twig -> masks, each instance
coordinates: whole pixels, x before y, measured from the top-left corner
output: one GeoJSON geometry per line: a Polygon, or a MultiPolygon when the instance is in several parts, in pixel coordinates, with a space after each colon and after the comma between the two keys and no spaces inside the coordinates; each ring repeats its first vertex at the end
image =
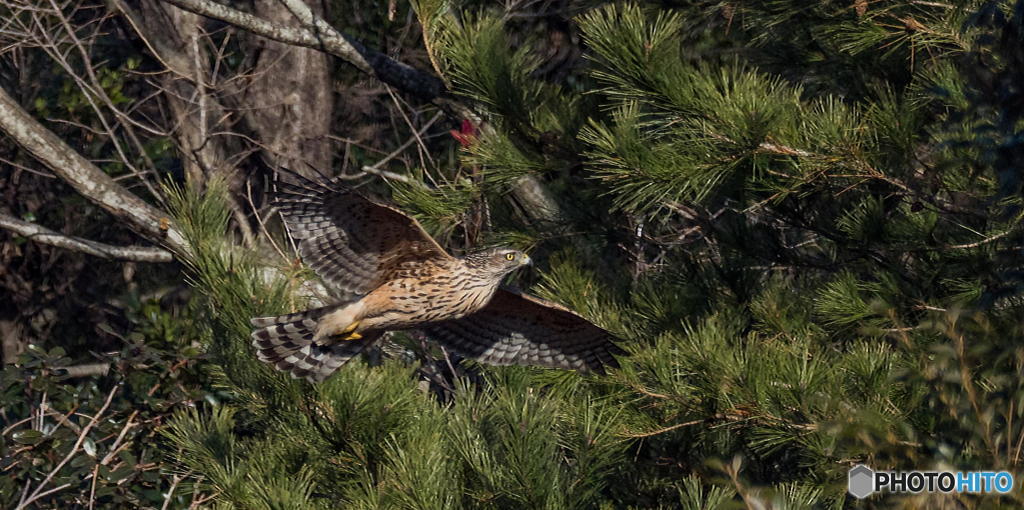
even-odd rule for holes
{"type": "Polygon", "coordinates": [[[267,229],[265,223],[262,218],[259,210],[255,205],[252,194],[252,186],[251,179],[246,179],[247,200],[253,212],[253,214],[261,231],[274,249],[286,263],[290,263],[292,259],[286,255],[274,239],[267,229]]]}
{"type": "Polygon", "coordinates": [[[953,249],[964,249],[977,247],[989,243],[1007,236],[1016,230],[1013,228],[999,234],[994,235],[976,242],[956,245],[950,245],[945,248],[953,249]]]}
{"type": "Polygon", "coordinates": [[[409,184],[423,185],[423,183],[408,178],[407,176],[387,171],[380,168],[385,164],[399,155],[412,144],[418,141],[422,142],[422,136],[441,116],[443,112],[438,112],[435,116],[428,121],[403,144],[382,159],[370,166],[363,166],[361,169],[362,172],[375,175],[409,184]]]}
{"type": "Polygon", "coordinates": [[[945,3],[919,0],[915,0],[910,2],[912,4],[925,6],[932,7],[936,7],[948,9],[952,9],[953,5],[945,3]]]}
{"type": "MultiPolygon", "coordinates": [[[[64,489],[70,487],[70,483],[66,483],[48,490],[32,497],[26,504],[30,503],[35,500],[40,499],[64,489]]],[[[16,507],[16,510],[20,510],[24,506],[16,507]]]]}
{"type": "Polygon", "coordinates": [[[92,476],[90,492],[89,499],[89,510],[91,510],[94,508],[95,498],[95,494],[96,484],[98,476],[99,465],[98,464],[94,466],[91,476],[92,476]]]}
{"type": "Polygon", "coordinates": [[[18,164],[14,162],[1,157],[0,158],[0,162],[7,164],[13,167],[23,171],[27,172],[46,178],[53,179],[57,177],[54,175],[36,170],[18,164]]]}
{"type": "Polygon", "coordinates": [[[31,421],[35,418],[33,416],[29,416],[11,424],[1,432],[0,431],[0,436],[6,436],[9,432],[25,422],[31,421]]]}
{"type": "Polygon", "coordinates": [[[172,479],[172,483],[166,495],[165,496],[165,500],[161,507],[161,510],[166,510],[171,502],[172,501],[174,492],[180,482],[184,477],[178,475],[174,475],[172,479]]]}
{"type": "Polygon", "coordinates": [[[249,223],[241,204],[233,194],[227,197],[228,205],[234,218],[238,228],[242,235],[242,239],[245,247],[251,249],[256,244],[255,236],[249,223]]]}
{"type": "Polygon", "coordinates": [[[422,137],[427,130],[440,118],[443,113],[439,111],[418,130],[413,130],[413,135],[406,142],[370,167],[363,167],[364,172],[368,168],[378,169],[386,163],[398,156],[407,148],[414,143],[418,142],[423,146],[422,137]]]}
{"type": "Polygon", "coordinates": [[[658,435],[684,427],[700,424],[709,421],[706,419],[695,420],[681,423],[649,432],[636,434],[630,433],[625,434],[625,436],[633,438],[643,438],[658,435]]]}
{"type": "Polygon", "coordinates": [[[74,431],[76,434],[81,433],[82,428],[78,425],[70,421],[68,418],[74,415],[84,416],[90,418],[85,414],[77,412],[78,407],[77,405],[65,414],[53,409],[45,402],[41,402],[40,409],[46,416],[54,417],[59,424],[67,427],[74,431]]]}
{"type": "Polygon", "coordinates": [[[205,496],[199,497],[199,492],[194,493],[194,498],[189,507],[190,510],[195,509],[202,508],[202,505],[209,501],[214,499],[220,495],[222,491],[216,490],[210,494],[205,496]]]}
{"type": "Polygon", "coordinates": [[[101,460],[100,465],[107,465],[122,448],[121,444],[128,430],[134,426],[133,420],[135,419],[139,412],[138,410],[134,410],[129,417],[112,445],[108,454],[101,460]]]}
{"type": "Polygon", "coordinates": [[[21,510],[25,508],[34,501],[69,486],[71,484],[65,484],[45,492],[41,492],[42,488],[50,482],[53,478],[71,459],[78,451],[91,430],[99,421],[101,417],[108,408],[119,386],[115,385],[108,395],[103,405],[90,421],[90,423],[83,428],[72,448],[64,458],[46,477],[27,498],[24,498],[14,510],[21,510]]]}
{"type": "Polygon", "coordinates": [[[426,162],[422,161],[423,154],[430,162],[430,166],[434,166],[434,162],[430,156],[428,151],[419,131],[417,131],[413,123],[402,107],[402,103],[394,92],[391,87],[385,85],[385,89],[395,104],[397,110],[410,130],[412,131],[414,140],[418,143],[419,148],[421,149],[421,162],[424,168],[428,168],[426,162]]]}
{"type": "Polygon", "coordinates": [[[370,174],[385,178],[386,179],[394,180],[408,184],[420,186],[426,186],[422,183],[409,178],[408,176],[380,169],[370,166],[365,166],[361,169],[361,173],[350,176],[345,176],[344,179],[357,178],[362,177],[366,174],[370,174]]]}

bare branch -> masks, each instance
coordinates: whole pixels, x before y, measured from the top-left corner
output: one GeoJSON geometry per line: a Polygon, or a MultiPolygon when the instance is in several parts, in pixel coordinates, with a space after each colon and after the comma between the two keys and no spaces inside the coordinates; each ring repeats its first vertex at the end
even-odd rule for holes
{"type": "Polygon", "coordinates": [[[174,259],[171,253],[161,248],[137,247],[118,247],[94,241],[59,233],[48,229],[37,224],[21,220],[11,216],[0,213],[0,228],[8,229],[33,241],[84,253],[106,259],[128,260],[142,262],[170,262],[174,259]]]}
{"type": "Polygon", "coordinates": [[[443,82],[435,76],[388,57],[378,51],[368,48],[354,39],[336,30],[316,15],[302,1],[286,0],[285,5],[307,27],[295,28],[277,25],[261,18],[210,0],[162,0],[188,11],[223,21],[276,41],[320,50],[340,58],[362,71],[375,76],[382,81],[427,100],[435,99],[446,91],[443,82]]]}
{"type": "Polygon", "coordinates": [[[945,249],[966,249],[978,247],[995,241],[1005,237],[1013,233],[1017,228],[1011,228],[1003,232],[990,236],[978,241],[964,244],[948,245],[943,248],[945,249]]]}
{"type": "Polygon", "coordinates": [[[161,507],[161,510],[166,510],[169,506],[173,499],[173,495],[177,487],[181,481],[185,478],[184,476],[175,474],[172,478],[172,483],[168,491],[164,495],[165,500],[161,507]]]}
{"type": "MultiPolygon", "coordinates": [[[[363,177],[366,174],[376,175],[383,178],[397,181],[419,187],[427,187],[423,183],[414,180],[405,175],[379,169],[375,166],[363,166],[360,174],[356,174],[350,177],[357,178],[363,177]]],[[[349,175],[344,177],[348,179],[349,175]]]]}
{"type": "Polygon", "coordinates": [[[58,375],[62,375],[68,378],[80,378],[96,376],[104,376],[108,374],[111,366],[111,363],[88,363],[84,364],[74,365],[59,368],[54,370],[58,371],[58,375]]]}
{"type": "Polygon", "coordinates": [[[189,252],[189,248],[182,234],[171,224],[168,215],[143,201],[120,185],[31,116],[4,90],[0,87],[0,131],[4,132],[79,192],[119,218],[127,220],[131,228],[154,241],[164,244],[172,251],[183,254],[189,252]]]}
{"type": "Polygon", "coordinates": [[[117,455],[121,451],[127,447],[131,443],[122,443],[128,430],[138,425],[133,420],[138,416],[139,412],[138,409],[132,411],[124,426],[122,428],[106,456],[101,460],[100,465],[108,465],[117,455]]]}

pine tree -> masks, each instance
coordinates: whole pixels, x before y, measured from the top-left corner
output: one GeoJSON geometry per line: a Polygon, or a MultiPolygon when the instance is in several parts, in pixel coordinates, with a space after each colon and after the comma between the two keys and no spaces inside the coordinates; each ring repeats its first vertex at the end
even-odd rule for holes
{"type": "MultiPolygon", "coordinates": [[[[539,42],[501,13],[424,0],[415,3],[432,61],[447,82],[482,113],[482,123],[469,123],[458,161],[411,173],[412,181],[396,184],[390,195],[456,252],[493,244],[514,244],[542,262],[534,275],[520,275],[517,284],[572,307],[623,338],[632,355],[607,378],[518,367],[493,368],[461,362],[453,375],[411,334],[394,334],[383,360],[355,360],[321,386],[297,382],[258,363],[248,344],[248,318],[301,309],[296,289],[312,275],[296,267],[283,268],[287,278],[268,278],[261,261],[224,238],[230,209],[215,185],[204,197],[179,190],[174,208],[195,253],[190,263],[216,379],[230,398],[216,406],[179,414],[164,432],[175,461],[201,485],[215,489],[223,508],[733,508],[740,502],[797,508],[847,506],[846,471],[859,462],[881,469],[1019,469],[1022,440],[1021,254],[1024,50],[1024,2],[721,2],[697,2],[669,8],[614,4],[575,11],[570,30],[581,38],[585,58],[557,77],[546,73],[539,42]],[[536,178],[556,197],[560,209],[542,221],[523,214],[505,193],[525,176],[536,178]]],[[[957,501],[973,508],[1011,503],[1005,498],[960,496],[957,501]]],[[[930,507],[954,502],[937,496],[917,496],[900,502],[930,507]]]]}

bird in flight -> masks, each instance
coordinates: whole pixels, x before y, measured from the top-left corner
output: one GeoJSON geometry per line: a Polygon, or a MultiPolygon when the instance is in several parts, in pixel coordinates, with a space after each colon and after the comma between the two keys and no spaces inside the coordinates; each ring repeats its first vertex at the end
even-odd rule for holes
{"type": "Polygon", "coordinates": [[[418,329],[440,345],[464,357],[495,365],[529,365],[603,373],[606,366],[618,367],[615,356],[628,354],[614,343],[614,336],[563,306],[501,286],[502,277],[532,262],[526,254],[512,249],[490,249],[456,257],[449,255],[413,218],[392,207],[367,198],[346,187],[339,179],[315,181],[290,173],[293,184],[278,178],[273,203],[280,213],[304,263],[322,278],[337,301],[327,306],[284,316],[253,318],[252,344],[258,351],[259,359],[298,378],[320,383],[350,359],[379,340],[385,331],[418,329]]]}

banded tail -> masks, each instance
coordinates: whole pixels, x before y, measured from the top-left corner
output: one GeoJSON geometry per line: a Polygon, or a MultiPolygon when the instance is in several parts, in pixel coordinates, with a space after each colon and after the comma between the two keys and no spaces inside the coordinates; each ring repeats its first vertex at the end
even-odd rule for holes
{"type": "Polygon", "coordinates": [[[336,342],[314,342],[314,335],[320,318],[338,308],[336,305],[282,316],[255,318],[251,319],[251,323],[256,329],[251,333],[252,345],[258,349],[258,358],[280,370],[288,373],[294,378],[303,378],[312,383],[322,382],[340,367],[367,347],[373,344],[380,335],[379,333],[368,334],[359,340],[348,340],[336,342]]]}

